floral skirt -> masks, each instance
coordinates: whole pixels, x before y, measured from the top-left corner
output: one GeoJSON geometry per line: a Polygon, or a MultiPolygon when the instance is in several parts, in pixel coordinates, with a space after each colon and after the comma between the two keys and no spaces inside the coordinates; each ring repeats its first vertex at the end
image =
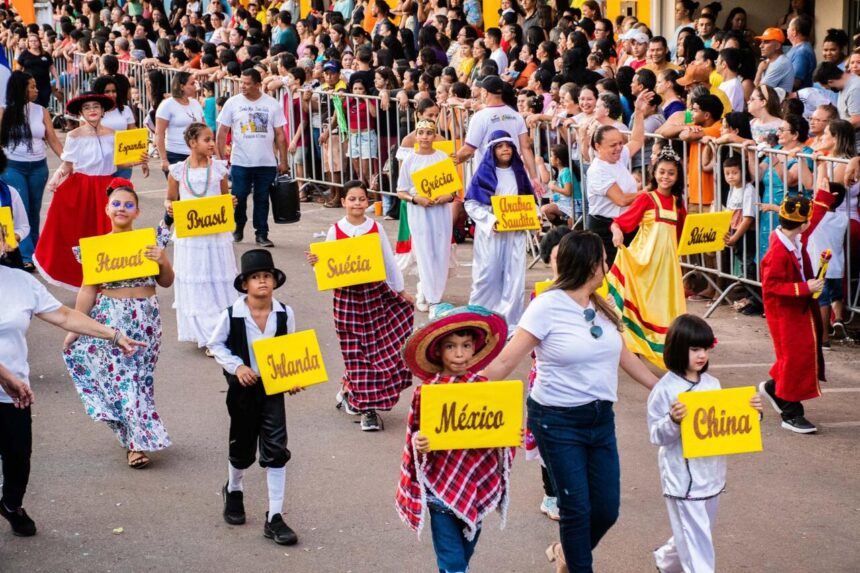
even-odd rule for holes
{"type": "Polygon", "coordinates": [[[115,299],[99,294],[90,315],[94,320],[118,330],[131,339],[144,342],[148,345],[127,357],[110,341],[82,336],[64,353],[64,360],[88,415],[95,421],[104,421],[111,428],[124,448],[136,451],[156,451],[170,446],[171,442],[154,404],[154,372],[158,358],[162,331],[159,305],[156,297],[125,299],[115,299]]]}

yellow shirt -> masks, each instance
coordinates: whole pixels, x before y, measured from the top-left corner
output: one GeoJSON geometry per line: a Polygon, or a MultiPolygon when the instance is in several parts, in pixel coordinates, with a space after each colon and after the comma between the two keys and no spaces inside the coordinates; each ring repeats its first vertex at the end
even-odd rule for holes
{"type": "Polygon", "coordinates": [[[717,87],[711,86],[710,93],[718,98],[723,105],[723,116],[733,110],[731,103],[727,96],[725,92],[717,87]]]}
{"type": "Polygon", "coordinates": [[[717,88],[724,82],[723,77],[715,70],[710,73],[709,80],[712,87],[717,88]]]}

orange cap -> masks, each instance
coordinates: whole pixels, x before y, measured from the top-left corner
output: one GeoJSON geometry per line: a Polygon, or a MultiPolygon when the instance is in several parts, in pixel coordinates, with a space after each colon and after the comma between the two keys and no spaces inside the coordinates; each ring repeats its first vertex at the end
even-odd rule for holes
{"type": "Polygon", "coordinates": [[[785,43],[785,36],[783,32],[780,28],[767,28],[761,36],[755,36],[754,39],[764,42],[769,41],[775,41],[781,43],[785,43]]]}
{"type": "Polygon", "coordinates": [[[710,73],[706,64],[698,63],[693,62],[689,64],[683,77],[678,79],[677,83],[682,86],[688,86],[697,83],[709,83],[710,73]]]}

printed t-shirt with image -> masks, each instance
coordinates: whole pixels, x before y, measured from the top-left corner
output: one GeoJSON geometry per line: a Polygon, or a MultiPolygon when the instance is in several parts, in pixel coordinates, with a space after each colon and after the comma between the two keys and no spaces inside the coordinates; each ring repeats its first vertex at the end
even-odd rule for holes
{"type": "Polygon", "coordinates": [[[232,132],[231,164],[243,167],[275,167],[277,163],[274,147],[275,129],[281,129],[286,123],[285,115],[280,104],[270,96],[263,94],[253,102],[243,95],[234,96],[225,103],[217,119],[217,123],[230,128],[232,132]]]}

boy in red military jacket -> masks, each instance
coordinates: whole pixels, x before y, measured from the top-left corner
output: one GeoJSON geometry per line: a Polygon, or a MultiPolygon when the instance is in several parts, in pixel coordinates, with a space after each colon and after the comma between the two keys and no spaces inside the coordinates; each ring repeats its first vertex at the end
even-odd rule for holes
{"type": "Polygon", "coordinates": [[[825,380],[823,355],[820,341],[822,323],[813,294],[822,290],[823,280],[815,276],[809,254],[806,250],[808,239],[829,208],[834,198],[825,179],[821,178],[818,185],[819,190],[813,202],[797,195],[787,195],[779,209],[779,227],[771,233],[770,246],[761,263],[761,272],[765,313],[777,359],[770,370],[771,379],[759,384],[760,392],[782,416],[782,427],[797,433],[807,434],[816,432],[816,427],[805,418],[802,401],[818,397],[821,393],[819,383],[825,380]]]}

